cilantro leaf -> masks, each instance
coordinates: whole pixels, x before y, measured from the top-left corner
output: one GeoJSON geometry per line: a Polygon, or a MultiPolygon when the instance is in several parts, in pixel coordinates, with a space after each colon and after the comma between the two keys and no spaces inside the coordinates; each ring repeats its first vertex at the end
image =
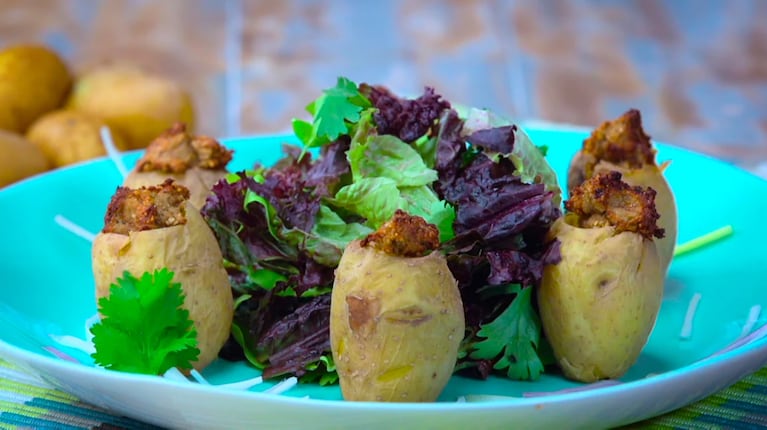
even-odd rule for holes
{"type": "Polygon", "coordinates": [[[545,369],[537,351],[540,340],[541,328],[540,320],[531,305],[532,288],[523,289],[518,285],[509,286],[517,295],[508,307],[494,320],[490,323],[482,325],[477,335],[485,339],[476,343],[470,357],[476,359],[496,360],[494,367],[497,371],[506,369],[507,376],[512,379],[521,380],[536,380],[545,369]]]}
{"type": "Polygon", "coordinates": [[[307,111],[313,115],[313,123],[297,119],[293,119],[293,129],[296,136],[301,140],[305,147],[318,147],[335,140],[340,136],[350,133],[350,124],[355,124],[360,120],[362,111],[372,106],[371,102],[360,93],[357,84],[345,77],[339,77],[335,87],[324,90],[323,94],[307,106],[307,111]]]}
{"type": "Polygon", "coordinates": [[[191,369],[200,352],[197,346],[197,333],[186,309],[182,308],[185,296],[180,284],[172,282],[173,272],[163,268],[151,274],[147,272],[138,279],[126,271],[110,288],[110,295],[99,299],[98,304],[102,320],[90,327],[96,351],[91,355],[96,363],[108,369],[136,373],[161,375],[171,368],[191,369]]]}

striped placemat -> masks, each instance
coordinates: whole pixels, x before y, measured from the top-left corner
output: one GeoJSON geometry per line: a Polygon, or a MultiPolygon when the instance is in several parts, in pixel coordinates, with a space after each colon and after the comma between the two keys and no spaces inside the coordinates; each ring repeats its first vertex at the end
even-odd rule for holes
{"type": "MultiPolygon", "coordinates": [[[[73,396],[53,388],[39,378],[24,372],[12,364],[0,359],[0,429],[58,429],[71,430],[94,429],[157,429],[158,427],[124,417],[120,417],[80,401],[73,396]]],[[[626,427],[633,429],[751,429],[767,428],[767,366],[728,388],[701,401],[668,414],[626,427]]]]}

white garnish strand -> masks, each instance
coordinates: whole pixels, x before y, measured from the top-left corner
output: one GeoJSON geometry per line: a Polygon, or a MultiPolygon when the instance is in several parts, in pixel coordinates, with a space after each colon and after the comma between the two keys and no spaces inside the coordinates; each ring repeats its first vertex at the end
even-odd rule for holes
{"type": "Polygon", "coordinates": [[[86,318],[85,325],[85,336],[88,342],[92,342],[94,336],[90,329],[96,324],[100,322],[100,318],[99,314],[95,314],[87,319],[86,318]]]}
{"type": "Polygon", "coordinates": [[[58,225],[76,235],[92,243],[95,238],[95,234],[94,234],[63,216],[59,214],[54,217],[54,220],[58,225]]]}
{"type": "Polygon", "coordinates": [[[747,319],[743,327],[741,332],[741,336],[745,336],[750,333],[760,316],[761,310],[761,305],[753,305],[750,309],[747,319]]]}
{"type": "Polygon", "coordinates": [[[294,387],[297,383],[297,377],[290,377],[264,391],[264,393],[277,394],[281,394],[285,392],[294,387]]]}
{"type": "Polygon", "coordinates": [[[190,375],[194,380],[203,385],[211,385],[200,373],[200,372],[195,369],[190,370],[190,375]]]}
{"type": "Polygon", "coordinates": [[[621,381],[610,379],[600,381],[576,387],[553,391],[539,392],[525,392],[521,395],[526,398],[533,397],[538,397],[579,392],[591,390],[609,386],[618,385],[622,383],[621,381]]]}
{"type": "Polygon", "coordinates": [[[63,346],[81,351],[85,353],[90,354],[95,353],[95,348],[92,343],[88,340],[84,340],[73,336],[67,335],[50,335],[51,339],[57,343],[63,346]]]}
{"type": "Polygon", "coordinates": [[[247,390],[254,386],[258,385],[263,383],[263,378],[260,376],[253,378],[237,382],[215,385],[218,387],[231,389],[236,390],[247,390]]]}
{"type": "Polygon", "coordinates": [[[105,148],[107,154],[114,164],[117,169],[120,173],[124,179],[128,175],[128,171],[122,160],[120,156],[120,152],[114,144],[109,128],[106,126],[102,126],[100,130],[101,141],[105,148]]]}
{"type": "Polygon", "coordinates": [[[691,299],[688,305],[683,324],[682,328],[680,332],[680,338],[685,339],[689,339],[691,336],[693,328],[693,322],[697,309],[700,300],[702,296],[700,293],[695,293],[691,299]]]}
{"type": "Polygon", "coordinates": [[[189,383],[190,382],[187,377],[180,372],[176,367],[172,367],[166,371],[162,376],[167,379],[172,380],[179,382],[185,382],[189,383]]]}

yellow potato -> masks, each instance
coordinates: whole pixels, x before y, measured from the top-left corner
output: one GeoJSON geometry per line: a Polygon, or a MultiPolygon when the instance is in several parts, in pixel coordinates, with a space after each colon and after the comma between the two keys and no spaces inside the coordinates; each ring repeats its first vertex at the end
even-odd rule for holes
{"type": "Polygon", "coordinates": [[[457,285],[442,255],[436,252],[423,257],[408,257],[392,256],[354,241],[345,250],[338,267],[332,293],[330,329],[332,351],[344,399],[359,401],[424,402],[436,400],[451,376],[455,365],[459,346],[465,331],[463,308],[457,285]]]}
{"type": "Polygon", "coordinates": [[[136,68],[125,66],[110,66],[93,70],[77,79],[68,103],[68,107],[102,117],[110,127],[125,137],[128,147],[132,149],[140,149],[145,147],[157,136],[176,122],[185,122],[192,130],[194,121],[194,114],[191,96],[177,82],[158,76],[146,73],[136,68]]]}
{"type": "MultiPolygon", "coordinates": [[[[59,167],[106,155],[106,151],[100,136],[100,128],[106,124],[98,118],[83,112],[68,110],[57,110],[46,114],[33,123],[27,133],[27,139],[41,149],[53,167],[59,167]]],[[[112,139],[117,148],[122,150],[127,149],[123,139],[119,134],[112,132],[112,139]]]]}
{"type": "Polygon", "coordinates": [[[11,132],[0,130],[0,187],[5,186],[17,181],[36,174],[42,173],[49,169],[49,165],[44,154],[35,146],[27,141],[21,136],[11,132]]]}
{"type": "Polygon", "coordinates": [[[186,296],[184,305],[195,325],[200,354],[197,362],[193,363],[195,369],[202,370],[214,360],[229,336],[233,314],[233,299],[228,276],[223,266],[223,257],[215,237],[197,210],[187,200],[185,208],[187,224],[164,228],[134,232],[127,235],[112,233],[99,233],[93,242],[92,255],[97,298],[108,296],[110,285],[126,271],[138,277],[147,272],[167,268],[175,274],[173,280],[180,283],[186,296]]]}
{"type": "Polygon", "coordinates": [[[53,51],[43,46],[31,45],[16,45],[0,51],[0,129],[23,133],[35,119],[45,113],[61,106],[65,100],[72,83],[72,77],[63,60],[53,51]]]}
{"type": "Polygon", "coordinates": [[[663,294],[663,281],[664,275],[655,242],[632,232],[616,233],[613,227],[581,228],[569,224],[564,217],[556,221],[549,232],[549,239],[557,238],[561,245],[561,260],[558,264],[546,266],[537,296],[540,316],[545,334],[553,349],[557,362],[567,377],[578,381],[591,382],[601,379],[620,377],[635,363],[654,326],[663,294]]]}

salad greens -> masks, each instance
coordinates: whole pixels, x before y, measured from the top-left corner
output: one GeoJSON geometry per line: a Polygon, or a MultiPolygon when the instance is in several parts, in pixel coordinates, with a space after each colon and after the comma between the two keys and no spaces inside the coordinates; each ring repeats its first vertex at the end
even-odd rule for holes
{"type": "Polygon", "coordinates": [[[224,358],[246,359],[262,370],[265,378],[286,374],[296,375],[303,381],[332,383],[336,381],[329,343],[329,308],[335,268],[347,244],[372,232],[398,209],[420,216],[439,228],[442,251],[461,291],[467,326],[458,370],[485,378],[495,370],[515,379],[537,379],[546,360],[540,349],[540,323],[529,293],[541,278],[544,264],[560,260],[558,243],[544,240],[549,226],[560,214],[561,193],[554,174],[541,152],[522,130],[487,111],[468,109],[463,116],[429,87],[416,99],[399,98],[383,87],[355,83],[343,77],[306,107],[313,120],[293,120],[293,129],[303,148],[285,145],[285,157],[272,167],[256,165],[252,171],[233,174],[216,185],[202,212],[219,241],[238,304],[232,329],[234,344],[225,347],[224,358]]]}
{"type": "Polygon", "coordinates": [[[180,284],[172,282],[173,272],[163,269],[152,273],[144,273],[139,279],[127,272],[110,287],[110,295],[99,299],[98,304],[101,321],[90,327],[96,352],[91,355],[97,364],[109,369],[137,373],[161,375],[171,368],[189,371],[200,352],[197,346],[197,333],[187,310],[183,308],[184,295],[180,284]]]}

